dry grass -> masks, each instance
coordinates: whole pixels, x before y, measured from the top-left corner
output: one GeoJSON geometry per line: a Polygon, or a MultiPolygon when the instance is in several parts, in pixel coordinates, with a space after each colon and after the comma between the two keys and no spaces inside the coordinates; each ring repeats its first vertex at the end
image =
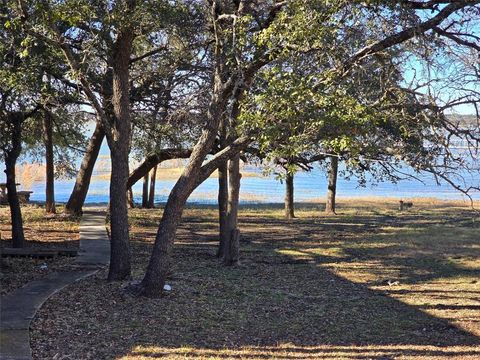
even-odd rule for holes
{"type": "MultiPolygon", "coordinates": [[[[24,223],[24,229],[27,247],[44,248],[58,247],[73,248],[78,247],[79,240],[78,219],[69,217],[55,216],[45,216],[45,212],[43,208],[32,205],[26,205],[22,207],[22,212],[24,223]]],[[[49,258],[45,259],[19,258],[8,257],[3,259],[0,277],[2,295],[10,292],[26,284],[27,282],[38,279],[52,272],[60,271],[72,261],[72,258],[64,257],[49,258]],[[48,265],[46,269],[44,265],[48,265]]],[[[0,228],[1,236],[0,247],[11,247],[11,239],[10,216],[8,207],[2,206],[0,209],[0,228]]],[[[61,212],[61,207],[58,207],[58,211],[61,212]]]]}
{"type": "MultiPolygon", "coordinates": [[[[439,202],[422,204],[419,200],[412,210],[399,214],[396,201],[366,204],[341,202],[338,216],[323,216],[319,211],[323,206],[303,204],[293,221],[283,220],[280,206],[260,206],[242,209],[240,219],[243,237],[241,266],[225,269],[214,257],[216,241],[216,211],[213,207],[193,208],[186,210],[175,250],[175,269],[169,281],[174,290],[162,299],[135,298],[122,291],[126,284],[105,282],[106,273],[76,284],[56,295],[42,308],[32,326],[33,348],[36,359],[186,359],[454,359],[480,359],[480,265],[479,226],[477,214],[461,204],[439,202]]],[[[135,210],[130,213],[135,277],[140,277],[145,268],[161,210],[135,210]]]]}

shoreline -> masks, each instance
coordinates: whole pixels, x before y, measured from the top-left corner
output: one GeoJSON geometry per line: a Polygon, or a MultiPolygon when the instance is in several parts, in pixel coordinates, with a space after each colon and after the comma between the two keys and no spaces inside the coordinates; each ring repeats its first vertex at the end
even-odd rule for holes
{"type": "MultiPolygon", "coordinates": [[[[397,197],[391,196],[387,197],[377,196],[349,196],[347,197],[337,197],[336,202],[337,206],[350,205],[356,203],[361,206],[366,204],[377,205],[381,204],[386,205],[398,205],[400,200],[411,202],[415,205],[451,205],[471,207],[472,203],[469,199],[446,199],[431,197],[397,197]]],[[[254,201],[240,201],[240,207],[245,207],[258,206],[263,208],[274,207],[283,207],[284,203],[282,202],[254,201]]],[[[319,198],[315,198],[310,200],[302,200],[293,202],[298,206],[325,206],[325,199],[319,198]]],[[[186,207],[197,207],[204,208],[217,207],[218,202],[187,201],[186,207]]],[[[84,207],[101,207],[108,206],[108,202],[103,202],[85,202],[84,207]]],[[[44,206],[45,201],[30,201],[28,205],[44,206]]],[[[162,208],[166,204],[166,200],[159,202],[155,202],[155,207],[162,208]]],[[[473,204],[475,208],[480,208],[480,200],[473,199],[473,204]]],[[[59,201],[55,203],[62,207],[66,202],[59,201]]],[[[2,204],[0,207],[8,207],[8,204],[2,204]]]]}

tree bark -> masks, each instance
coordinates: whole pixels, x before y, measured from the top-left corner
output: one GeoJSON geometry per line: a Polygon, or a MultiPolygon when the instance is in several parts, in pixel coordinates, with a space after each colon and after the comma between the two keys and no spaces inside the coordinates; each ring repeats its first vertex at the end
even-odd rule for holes
{"type": "MultiPolygon", "coordinates": [[[[249,138],[244,138],[218,153],[204,165],[203,163],[208,153],[212,150],[221,120],[226,114],[229,101],[237,102],[250,84],[257,70],[268,62],[257,61],[247,68],[242,76],[229,74],[225,67],[227,63],[226,55],[218,36],[214,48],[214,69],[212,94],[207,113],[207,118],[201,135],[193,148],[189,161],[182,174],[171,191],[160,222],[149,264],[144,277],[142,281],[136,289],[137,294],[148,296],[160,296],[167,277],[170,271],[171,255],[176,232],[181,218],[186,201],[191,192],[227,159],[239,153],[249,142],[249,138]]],[[[211,17],[216,23],[218,15],[216,6],[211,6],[211,17]]],[[[213,30],[217,35],[220,30],[214,26],[213,30]]]]}
{"type": "Polygon", "coordinates": [[[89,141],[87,148],[78,173],[76,179],[74,187],[65,208],[66,213],[78,216],[82,214],[82,210],[88,191],[94,167],[100,151],[101,145],[105,136],[105,133],[102,125],[100,121],[98,121],[93,134],[89,141]]]}
{"type": "Polygon", "coordinates": [[[132,29],[125,29],[118,34],[114,48],[112,62],[112,81],[113,95],[111,100],[113,107],[113,120],[107,134],[107,140],[110,148],[111,164],[110,197],[111,254],[108,281],[123,280],[131,278],[131,267],[127,199],[127,183],[129,175],[129,155],[131,132],[130,103],[129,74],[129,64],[134,34],[132,29]]]}
{"type": "Polygon", "coordinates": [[[131,128],[130,109],[129,66],[132,53],[132,44],[136,33],[134,28],[135,22],[134,12],[136,4],[136,0],[126,0],[117,6],[127,5],[122,11],[122,16],[129,20],[122,25],[118,27],[115,41],[112,48],[109,52],[108,66],[105,82],[110,82],[109,75],[111,73],[112,96],[102,105],[87,78],[82,71],[74,53],[59,31],[53,21],[50,26],[56,36],[57,42],[72,69],[78,73],[78,80],[82,86],[83,91],[96,111],[104,126],[109,147],[112,166],[110,185],[111,253],[108,280],[122,280],[130,278],[131,269],[130,260],[130,250],[128,228],[127,188],[128,174],[128,157],[130,146],[131,128]]]}
{"type": "Polygon", "coordinates": [[[218,68],[217,67],[214,77],[214,87],[212,96],[207,113],[207,122],[199,138],[192,151],[189,161],[182,174],[171,191],[160,222],[156,237],[154,246],[145,275],[137,290],[139,294],[152,297],[160,296],[171,266],[171,254],[177,228],[178,228],[186,201],[188,197],[198,184],[202,166],[206,156],[211,150],[214,144],[222,114],[226,106],[228,94],[232,90],[224,88],[218,68]]]}
{"type": "Polygon", "coordinates": [[[157,165],[155,165],[152,170],[151,172],[150,179],[150,185],[148,202],[147,207],[150,208],[154,208],[155,206],[155,185],[156,183],[157,165]]]}
{"type": "Polygon", "coordinates": [[[286,184],[285,203],[285,216],[287,219],[291,219],[295,217],[294,212],[294,175],[288,171],[286,173],[285,186],[286,184]]]}
{"type": "Polygon", "coordinates": [[[21,127],[24,119],[23,114],[15,113],[10,115],[8,121],[11,128],[11,142],[8,148],[4,148],[5,170],[6,175],[7,197],[9,205],[11,217],[12,241],[14,248],[20,248],[24,247],[25,241],[23,226],[23,222],[20,204],[16,188],[16,179],[15,168],[16,162],[21,152],[21,127]]]}
{"type": "Polygon", "coordinates": [[[56,212],[54,192],[54,162],[53,145],[52,124],[52,120],[50,111],[45,110],[43,114],[43,130],[45,150],[46,172],[46,201],[45,206],[47,214],[55,214],[56,212]]]}
{"type": "Polygon", "coordinates": [[[338,166],[338,156],[330,156],[330,166],[328,172],[328,189],[327,194],[326,207],[325,212],[328,214],[336,214],[336,188],[337,184],[338,166]]]}
{"type": "MultiPolygon", "coordinates": [[[[193,170],[192,161],[199,161],[199,156],[200,152],[194,149],[189,163],[185,169],[183,174],[173,188],[170,194],[158,228],[154,246],[148,267],[142,282],[138,286],[134,286],[132,290],[137,294],[152,297],[160,296],[167,277],[169,275],[171,260],[171,253],[177,227],[180,222],[186,200],[193,190],[209,177],[220,165],[248,146],[251,141],[248,137],[242,137],[226,148],[216,154],[202,166],[193,170]],[[195,170],[195,177],[191,172],[195,170]]],[[[208,137],[202,135],[201,141],[195,146],[200,146],[204,144],[208,137]]]]}
{"type": "Polygon", "coordinates": [[[135,208],[135,205],[134,201],[132,188],[130,186],[127,191],[127,202],[128,208],[132,209],[135,208]]]}
{"type": "Polygon", "coordinates": [[[5,170],[7,182],[7,197],[10,209],[11,219],[12,241],[14,248],[23,248],[24,246],[25,240],[23,228],[23,223],[20,204],[17,193],[16,189],[15,166],[16,161],[12,159],[5,160],[6,169],[5,170]]]}
{"type": "Polygon", "coordinates": [[[238,211],[241,175],[239,167],[240,163],[240,154],[238,153],[228,161],[228,183],[229,187],[228,196],[227,232],[228,236],[228,240],[225,246],[224,263],[225,265],[230,266],[238,264],[239,260],[239,248],[240,232],[237,226],[238,224],[238,211]]]}
{"type": "Polygon", "coordinates": [[[129,177],[128,181],[127,186],[131,187],[144,176],[150,172],[150,170],[162,162],[166,160],[181,158],[187,158],[191,156],[192,151],[187,149],[188,150],[178,149],[163,149],[158,153],[152,154],[146,157],[143,163],[133,170],[129,177]]]}
{"type": "Polygon", "coordinates": [[[126,184],[128,176],[128,152],[125,153],[118,150],[112,151],[111,158],[112,169],[111,172],[110,195],[110,215],[111,237],[111,255],[108,281],[123,280],[130,278],[131,267],[130,260],[129,230],[128,225],[127,190],[126,184]]]}
{"type": "Polygon", "coordinates": [[[147,208],[148,206],[148,199],[149,181],[149,175],[148,173],[144,175],[143,179],[142,198],[142,208],[147,208]]]}
{"type": "MultiPolygon", "coordinates": [[[[228,242],[228,228],[227,224],[228,220],[228,165],[227,167],[228,161],[226,161],[218,167],[218,200],[219,222],[219,244],[217,252],[217,257],[223,259],[225,252],[225,247],[228,242]]],[[[220,146],[223,149],[226,145],[226,124],[224,119],[220,124],[219,128],[220,146]]]]}
{"type": "Polygon", "coordinates": [[[227,222],[228,206],[228,181],[227,162],[218,167],[218,200],[219,222],[219,244],[217,252],[217,258],[223,258],[225,254],[225,247],[228,242],[227,222]]]}

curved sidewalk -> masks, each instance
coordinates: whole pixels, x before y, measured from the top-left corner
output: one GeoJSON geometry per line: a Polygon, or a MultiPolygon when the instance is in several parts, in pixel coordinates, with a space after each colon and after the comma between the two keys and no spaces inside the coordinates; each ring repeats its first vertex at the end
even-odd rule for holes
{"type": "Polygon", "coordinates": [[[110,255],[110,245],[105,225],[105,211],[98,209],[89,209],[84,212],[80,225],[80,247],[79,252],[69,271],[52,273],[42,279],[30,282],[23,287],[7,295],[0,298],[0,360],[32,360],[29,330],[30,324],[37,311],[48,298],[66,286],[85,277],[92,275],[108,264],[110,255]]]}

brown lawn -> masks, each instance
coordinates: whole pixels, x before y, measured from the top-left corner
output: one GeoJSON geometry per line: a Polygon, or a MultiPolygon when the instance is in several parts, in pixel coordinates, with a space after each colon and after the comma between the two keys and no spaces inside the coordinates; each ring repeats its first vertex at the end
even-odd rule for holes
{"type": "MultiPolygon", "coordinates": [[[[340,201],[339,216],[324,216],[319,209],[323,206],[303,204],[297,211],[297,218],[291,221],[283,220],[280,206],[261,206],[241,209],[240,220],[243,237],[241,266],[224,268],[214,256],[216,248],[216,209],[207,207],[186,210],[175,248],[175,267],[169,281],[174,290],[161,299],[136,298],[124,292],[125,283],[105,283],[106,272],[71,286],[51,298],[40,311],[32,326],[32,344],[36,359],[260,359],[480,359],[480,226],[478,215],[464,204],[416,200],[414,208],[400,214],[394,201],[370,202],[340,201]]],[[[161,210],[135,210],[130,213],[135,279],[140,278],[146,266],[161,210]]]]}
{"type": "MultiPolygon", "coordinates": [[[[26,247],[33,248],[78,248],[79,232],[79,223],[78,219],[61,216],[62,207],[57,208],[59,215],[53,216],[45,216],[45,210],[39,206],[31,205],[24,205],[22,209],[26,242],[26,247]]],[[[59,257],[42,259],[34,258],[25,258],[11,257],[3,258],[0,271],[1,295],[6,294],[26,284],[27,282],[41,278],[50,273],[56,271],[60,271],[74,259],[72,257],[59,257]]],[[[8,206],[0,206],[0,229],[1,235],[0,248],[12,247],[11,240],[10,215],[8,206]]]]}

